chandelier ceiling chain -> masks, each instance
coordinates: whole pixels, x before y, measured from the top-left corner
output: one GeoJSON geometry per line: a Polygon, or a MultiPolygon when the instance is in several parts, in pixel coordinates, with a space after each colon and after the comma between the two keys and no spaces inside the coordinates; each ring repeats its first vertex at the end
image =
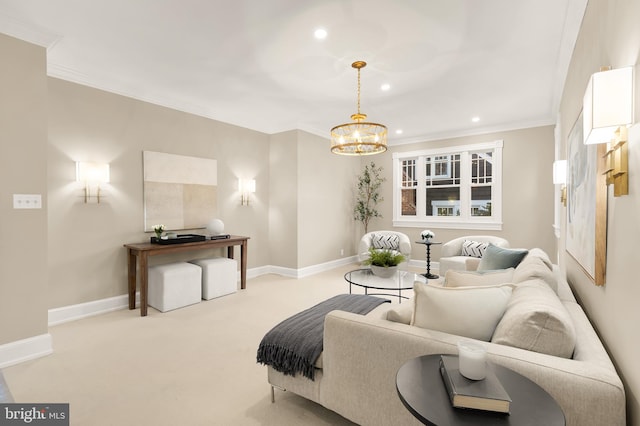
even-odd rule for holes
{"type": "MultiPolygon", "coordinates": [[[[357,72],[357,114],[360,115],[360,110],[361,102],[360,104],[361,94],[361,68],[365,66],[367,64],[360,66],[356,66],[357,72]]],[[[359,63],[357,61],[354,65],[359,63]]]]}
{"type": "Polygon", "coordinates": [[[352,64],[353,68],[357,69],[357,113],[352,115],[351,118],[354,122],[336,126],[331,129],[331,152],[343,155],[365,155],[381,153],[386,151],[387,147],[387,129],[384,125],[376,123],[365,122],[367,115],[360,112],[361,76],[360,70],[366,66],[366,62],[362,61],[357,61],[352,64]]]}

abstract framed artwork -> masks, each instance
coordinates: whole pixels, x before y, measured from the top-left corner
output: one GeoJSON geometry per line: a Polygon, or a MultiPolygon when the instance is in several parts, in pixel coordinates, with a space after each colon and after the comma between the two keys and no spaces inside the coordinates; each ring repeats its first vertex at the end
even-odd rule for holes
{"type": "Polygon", "coordinates": [[[145,232],[152,231],[154,224],[164,224],[166,230],[179,230],[205,228],[210,219],[217,216],[217,160],[202,158],[148,151],[143,151],[144,227],[145,232]]]}
{"type": "Polygon", "coordinates": [[[596,285],[604,285],[605,281],[606,257],[606,230],[607,198],[606,187],[601,172],[601,159],[603,152],[604,145],[584,145],[583,140],[583,116],[581,112],[568,136],[567,144],[568,148],[567,157],[568,162],[567,175],[567,195],[566,250],[578,263],[587,275],[593,280],[596,285]]]}

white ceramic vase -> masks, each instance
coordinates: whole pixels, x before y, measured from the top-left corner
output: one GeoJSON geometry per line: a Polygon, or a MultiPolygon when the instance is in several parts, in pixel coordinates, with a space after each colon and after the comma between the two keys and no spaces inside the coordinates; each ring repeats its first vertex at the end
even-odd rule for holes
{"type": "Polygon", "coordinates": [[[374,275],[375,275],[382,278],[389,278],[393,276],[397,271],[398,267],[397,266],[389,267],[385,267],[373,265],[371,265],[371,269],[374,275]]]}

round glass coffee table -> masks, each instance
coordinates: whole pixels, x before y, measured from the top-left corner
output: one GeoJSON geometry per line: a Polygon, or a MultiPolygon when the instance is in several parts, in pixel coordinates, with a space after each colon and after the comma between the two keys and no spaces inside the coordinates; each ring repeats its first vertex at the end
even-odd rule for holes
{"type": "Polygon", "coordinates": [[[346,273],[344,277],[349,284],[349,291],[351,295],[353,285],[359,286],[364,288],[365,294],[370,295],[390,296],[397,297],[400,304],[403,299],[410,298],[402,295],[402,290],[408,290],[413,289],[415,281],[424,283],[428,282],[423,275],[403,270],[399,270],[389,278],[382,278],[377,276],[372,273],[371,269],[365,268],[351,271],[346,273]],[[379,291],[384,290],[384,293],[376,292],[372,294],[369,290],[379,291]]]}

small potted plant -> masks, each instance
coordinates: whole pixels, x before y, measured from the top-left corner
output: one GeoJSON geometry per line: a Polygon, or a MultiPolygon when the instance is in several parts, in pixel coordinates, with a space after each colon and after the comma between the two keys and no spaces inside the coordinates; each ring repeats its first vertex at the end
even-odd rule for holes
{"type": "Polygon", "coordinates": [[[397,270],[398,265],[406,260],[405,256],[398,252],[387,249],[380,249],[369,248],[369,258],[362,262],[366,265],[370,265],[373,273],[378,276],[384,278],[390,278],[397,270]]]}

